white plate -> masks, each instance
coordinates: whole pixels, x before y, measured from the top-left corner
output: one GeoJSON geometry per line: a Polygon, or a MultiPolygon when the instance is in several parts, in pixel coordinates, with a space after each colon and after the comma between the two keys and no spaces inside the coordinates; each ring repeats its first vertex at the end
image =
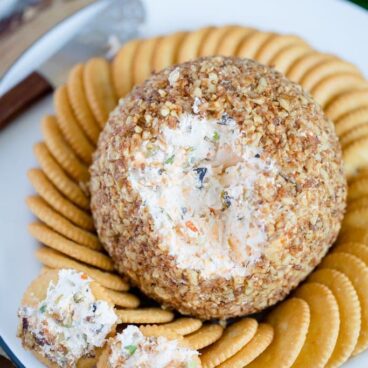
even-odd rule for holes
{"type": "MultiPolygon", "coordinates": [[[[190,29],[209,24],[237,23],[280,32],[298,34],[307,40],[317,49],[336,54],[356,64],[368,77],[368,50],[367,45],[368,23],[368,12],[349,3],[335,0],[314,1],[277,0],[184,0],[180,1],[162,0],[145,0],[148,18],[144,31],[145,36],[182,29],[190,29]]],[[[33,192],[26,178],[26,171],[36,165],[32,152],[33,144],[42,139],[39,122],[43,115],[53,111],[51,97],[48,97],[21,116],[4,131],[0,132],[0,323],[0,334],[19,360],[28,368],[41,367],[29,353],[24,351],[16,337],[16,311],[23,292],[30,280],[36,276],[40,267],[32,254],[37,245],[27,232],[27,224],[33,220],[24,203],[25,196],[33,192]]],[[[93,12],[98,11],[99,4],[93,6],[64,22],[39,41],[19,59],[0,83],[0,93],[6,90],[45,58],[61,39],[79,27],[93,12]]],[[[346,368],[362,368],[368,366],[368,351],[347,363],[346,368]]]]}

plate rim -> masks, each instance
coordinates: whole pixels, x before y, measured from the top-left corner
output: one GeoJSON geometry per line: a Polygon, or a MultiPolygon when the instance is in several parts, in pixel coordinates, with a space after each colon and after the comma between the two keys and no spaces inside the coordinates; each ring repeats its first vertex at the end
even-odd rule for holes
{"type": "Polygon", "coordinates": [[[18,358],[15,354],[6,343],[0,334],[0,346],[6,355],[5,358],[7,358],[18,368],[26,368],[18,358]]]}

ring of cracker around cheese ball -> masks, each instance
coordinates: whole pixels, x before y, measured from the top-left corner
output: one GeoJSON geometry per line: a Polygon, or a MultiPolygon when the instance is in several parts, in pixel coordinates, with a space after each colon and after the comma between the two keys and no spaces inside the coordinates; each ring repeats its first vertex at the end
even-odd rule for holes
{"type": "Polygon", "coordinates": [[[326,253],[337,236],[345,208],[346,186],[340,148],[333,124],[309,94],[277,72],[252,60],[222,57],[207,57],[168,68],[152,76],[130,93],[112,113],[101,135],[91,168],[91,208],[99,237],[120,272],[126,275],[144,292],[164,305],[203,319],[235,317],[257,312],[281,300],[308,275],[326,253]]]}

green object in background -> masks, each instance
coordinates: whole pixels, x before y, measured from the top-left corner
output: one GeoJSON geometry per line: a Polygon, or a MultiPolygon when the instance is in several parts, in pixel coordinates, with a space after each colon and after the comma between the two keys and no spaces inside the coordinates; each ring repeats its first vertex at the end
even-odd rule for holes
{"type": "Polygon", "coordinates": [[[368,0],[349,0],[349,1],[358,5],[368,10],[368,0]]]}

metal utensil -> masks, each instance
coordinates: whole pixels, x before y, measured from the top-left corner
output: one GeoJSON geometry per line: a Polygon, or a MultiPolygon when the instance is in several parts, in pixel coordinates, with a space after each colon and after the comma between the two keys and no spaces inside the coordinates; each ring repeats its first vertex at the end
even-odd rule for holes
{"type": "Polygon", "coordinates": [[[144,8],[140,0],[104,0],[105,6],[102,11],[90,20],[88,24],[81,29],[72,39],[67,41],[60,49],[28,76],[2,96],[0,98],[0,129],[4,127],[12,119],[22,111],[43,96],[47,94],[65,82],[70,68],[76,64],[84,61],[94,56],[103,56],[111,58],[117,50],[121,44],[132,38],[137,36],[139,27],[143,22],[145,18],[144,8]]]}

